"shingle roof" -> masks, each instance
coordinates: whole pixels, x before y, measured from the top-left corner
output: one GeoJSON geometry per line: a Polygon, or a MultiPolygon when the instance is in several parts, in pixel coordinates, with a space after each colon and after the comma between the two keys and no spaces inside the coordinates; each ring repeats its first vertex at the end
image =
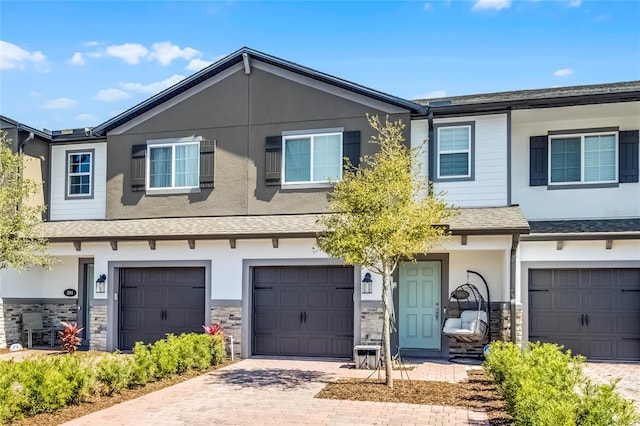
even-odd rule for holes
{"type": "Polygon", "coordinates": [[[403,108],[415,113],[422,111],[423,107],[417,103],[381,92],[295,63],[281,59],[247,47],[243,47],[200,71],[188,77],[167,89],[134,106],[126,111],[93,128],[93,134],[100,136],[187,90],[238,63],[243,61],[243,55],[293,72],[361,95],[403,108]]]}
{"type": "Polygon", "coordinates": [[[485,103],[538,100],[559,98],[598,95],[612,95],[626,93],[640,92],[640,81],[629,81],[603,84],[585,85],[526,90],[511,91],[470,95],[445,97],[429,99],[420,99],[414,100],[414,102],[425,105],[436,103],[441,106],[450,105],[467,105],[485,103]]]}
{"type": "MultiPolygon", "coordinates": [[[[40,225],[44,236],[53,242],[60,241],[88,241],[166,239],[216,239],[239,238],[294,238],[314,236],[323,229],[318,223],[319,214],[297,215],[202,217],[114,220],[88,220],[47,222],[40,225]]],[[[448,225],[453,233],[497,234],[527,233],[529,228],[527,222],[518,207],[495,208],[460,209],[460,214],[450,219],[448,225]]]]}
{"type": "Polygon", "coordinates": [[[532,236],[539,234],[567,234],[578,235],[582,234],[637,235],[640,239],[640,218],[633,218],[631,219],[611,219],[589,220],[572,220],[540,221],[531,221],[530,224],[532,236]]]}

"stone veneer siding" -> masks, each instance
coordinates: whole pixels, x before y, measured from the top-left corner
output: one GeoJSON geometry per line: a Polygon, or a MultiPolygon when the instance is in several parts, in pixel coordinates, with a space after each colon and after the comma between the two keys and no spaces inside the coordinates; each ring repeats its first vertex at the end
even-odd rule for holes
{"type": "Polygon", "coordinates": [[[225,336],[227,355],[231,355],[230,335],[234,337],[234,357],[239,358],[241,353],[242,335],[241,331],[242,323],[242,310],[241,301],[219,301],[213,300],[211,303],[211,324],[217,323],[221,326],[225,336]]]}
{"type": "MultiPolygon", "coordinates": [[[[492,302],[490,319],[491,325],[491,341],[511,341],[511,311],[509,302],[492,302]]],[[[449,348],[450,356],[454,357],[459,356],[477,356],[481,355],[485,345],[489,343],[488,336],[480,342],[470,343],[460,342],[453,338],[449,338],[449,348]]],[[[522,310],[520,306],[516,311],[516,343],[521,344],[522,340],[522,310]]]]}
{"type": "MultiPolygon", "coordinates": [[[[25,299],[25,302],[19,302],[19,299],[5,299],[0,305],[0,347],[5,348],[15,343],[21,343],[25,348],[27,344],[26,339],[22,334],[22,312],[42,312],[43,320],[43,326],[46,328],[53,327],[58,330],[63,328],[60,323],[63,321],[68,322],[76,322],[78,317],[77,314],[77,301],[74,299],[51,303],[36,301],[33,299],[25,299]]],[[[34,345],[41,343],[46,345],[50,344],[48,335],[34,334],[34,345]]],[[[59,341],[56,335],[56,342],[60,342],[59,341]]]]}
{"type": "Polygon", "coordinates": [[[361,301],[360,318],[361,322],[360,326],[361,332],[361,339],[360,344],[366,345],[371,344],[380,344],[382,341],[382,336],[383,314],[382,302],[370,301],[361,301]]]}
{"type": "Polygon", "coordinates": [[[95,300],[90,303],[89,318],[89,329],[90,349],[98,351],[106,351],[107,345],[107,308],[106,301],[99,300],[95,300]]]}

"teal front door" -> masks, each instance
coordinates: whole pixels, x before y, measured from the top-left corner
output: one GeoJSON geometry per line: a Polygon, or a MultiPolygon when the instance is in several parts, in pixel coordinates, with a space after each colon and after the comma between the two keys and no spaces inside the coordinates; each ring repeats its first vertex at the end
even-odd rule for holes
{"type": "Polygon", "coordinates": [[[398,327],[400,348],[405,349],[430,349],[439,350],[441,346],[441,313],[440,309],[441,279],[441,263],[437,261],[420,261],[415,263],[409,262],[401,262],[399,270],[399,322],[398,327]]]}

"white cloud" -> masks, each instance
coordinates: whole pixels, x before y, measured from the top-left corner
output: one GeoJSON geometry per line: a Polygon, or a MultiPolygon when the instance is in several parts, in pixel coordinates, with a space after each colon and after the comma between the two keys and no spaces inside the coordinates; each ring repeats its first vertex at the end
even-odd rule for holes
{"type": "Polygon", "coordinates": [[[186,47],[182,49],[177,45],[172,44],[170,41],[164,41],[162,42],[154,43],[152,46],[152,51],[149,55],[149,59],[155,59],[164,66],[169,65],[174,59],[182,58],[185,60],[189,60],[200,55],[200,52],[189,47],[186,47]]]}
{"type": "Polygon", "coordinates": [[[112,45],[107,47],[106,51],[109,55],[123,59],[126,62],[132,64],[138,64],[141,58],[143,58],[147,56],[149,52],[145,47],[139,44],[133,43],[127,43],[120,45],[112,45]]]}
{"type": "Polygon", "coordinates": [[[492,9],[499,10],[509,8],[511,4],[511,0],[476,0],[471,10],[485,10],[492,9]]]}
{"type": "Polygon", "coordinates": [[[71,64],[74,65],[81,65],[79,66],[85,65],[85,61],[84,58],[83,53],[79,52],[75,52],[72,57],[70,61],[71,64]]]}
{"type": "Polygon", "coordinates": [[[82,122],[80,123],[92,124],[96,122],[98,118],[94,115],[86,113],[82,113],[84,114],[80,114],[75,117],[77,121],[82,122]]]}
{"type": "Polygon", "coordinates": [[[428,10],[431,9],[432,5],[431,4],[427,2],[427,3],[424,4],[424,10],[428,10]]]}
{"type": "Polygon", "coordinates": [[[94,47],[100,45],[101,43],[97,41],[88,41],[84,43],[84,46],[89,47],[94,47]]]}
{"type": "Polygon", "coordinates": [[[572,7],[579,7],[581,5],[582,1],[583,0],[569,0],[569,6],[572,7]]]}
{"type": "Polygon", "coordinates": [[[185,78],[185,76],[175,74],[170,77],[164,80],[144,85],[145,84],[132,82],[126,83],[119,83],[120,87],[124,89],[144,93],[157,93],[177,83],[185,78]]]}
{"type": "Polygon", "coordinates": [[[573,70],[570,68],[563,68],[565,69],[560,69],[554,72],[554,75],[558,77],[564,77],[569,76],[573,74],[573,70]]]}
{"type": "Polygon", "coordinates": [[[35,97],[39,97],[43,95],[39,92],[35,91],[31,91],[29,94],[29,96],[35,97]]]}
{"type": "Polygon", "coordinates": [[[446,91],[444,90],[435,90],[415,97],[414,99],[430,99],[446,97],[447,95],[446,91]]]}
{"type": "Polygon", "coordinates": [[[212,61],[204,60],[196,58],[197,59],[192,59],[185,68],[187,70],[194,71],[198,71],[214,63],[212,61]]]}
{"type": "Polygon", "coordinates": [[[37,71],[48,72],[49,69],[46,63],[46,56],[40,51],[30,52],[14,44],[1,40],[0,41],[0,70],[18,69],[23,70],[26,63],[30,63],[34,65],[37,71]]]}
{"type": "Polygon", "coordinates": [[[128,93],[119,89],[109,88],[107,89],[101,89],[97,94],[94,99],[102,101],[109,102],[121,100],[129,98],[130,96],[128,93]]]}
{"type": "Polygon", "coordinates": [[[40,108],[45,109],[68,109],[78,104],[78,102],[72,99],[62,97],[64,98],[59,98],[53,99],[44,103],[44,104],[40,105],[40,108]]]}
{"type": "Polygon", "coordinates": [[[100,58],[104,56],[102,52],[98,52],[96,51],[94,52],[89,52],[88,51],[87,56],[95,58],[100,58]]]}

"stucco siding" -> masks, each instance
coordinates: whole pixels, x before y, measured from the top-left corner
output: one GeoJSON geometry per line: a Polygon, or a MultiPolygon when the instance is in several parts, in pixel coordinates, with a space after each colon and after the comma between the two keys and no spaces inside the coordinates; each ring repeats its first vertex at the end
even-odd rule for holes
{"type": "Polygon", "coordinates": [[[342,91],[335,93],[335,87],[302,78],[288,71],[264,70],[255,65],[247,76],[241,67],[211,85],[207,81],[191,89],[192,93],[179,102],[172,100],[146,113],[146,120],[134,119],[137,124],[124,126],[108,134],[107,219],[189,216],[207,216],[261,214],[314,213],[326,211],[328,187],[311,189],[284,189],[278,186],[266,186],[264,182],[265,164],[265,139],[269,136],[279,136],[284,131],[335,128],[342,128],[346,131],[361,130],[361,155],[372,154],[375,147],[367,142],[374,133],[366,121],[366,114],[391,114],[390,119],[401,119],[407,125],[406,136],[408,141],[410,116],[407,111],[342,91]],[[132,146],[154,139],[189,137],[194,136],[216,141],[214,188],[194,193],[156,196],[131,191],[130,183],[132,146]]]}
{"type": "Polygon", "coordinates": [[[640,183],[621,183],[618,187],[565,189],[549,190],[547,186],[529,186],[529,137],[534,136],[546,135],[548,131],[613,127],[617,127],[621,130],[638,130],[640,126],[640,102],[594,105],[532,110],[515,110],[512,115],[512,202],[520,205],[526,218],[530,220],[577,219],[593,219],[598,218],[607,219],[640,217],[640,183]]]}
{"type": "Polygon", "coordinates": [[[88,143],[84,144],[54,145],[51,149],[51,171],[50,184],[51,196],[49,210],[49,220],[99,219],[105,219],[105,205],[106,159],[107,148],[105,143],[88,143]],[[73,199],[66,197],[67,185],[66,169],[67,165],[67,151],[83,151],[93,150],[94,154],[92,166],[93,193],[91,198],[73,199]]]}

